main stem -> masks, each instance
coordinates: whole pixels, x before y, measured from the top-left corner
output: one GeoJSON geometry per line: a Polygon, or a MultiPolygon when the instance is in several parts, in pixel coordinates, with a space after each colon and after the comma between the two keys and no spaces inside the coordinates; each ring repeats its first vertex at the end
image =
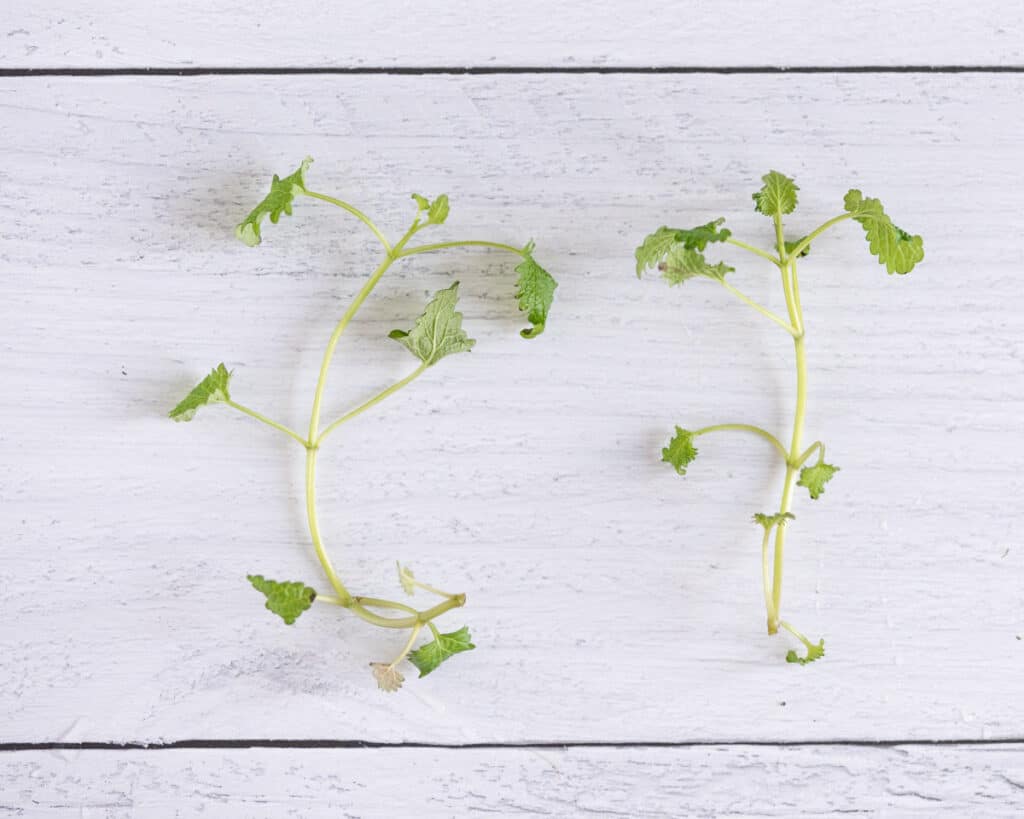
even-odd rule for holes
{"type": "MultiPolygon", "coordinates": [[[[779,513],[788,513],[791,507],[793,487],[800,455],[807,399],[807,376],[803,318],[798,298],[794,295],[797,291],[795,259],[785,259],[785,251],[780,238],[780,253],[784,258],[781,266],[788,307],[792,318],[799,331],[794,338],[797,384],[796,389],[797,393],[791,441],[779,513]]],[[[768,614],[768,634],[777,634],[780,623],[785,537],[786,526],[781,525],[776,528],[772,582],[772,602],[768,614]]]]}
{"type": "Polygon", "coordinates": [[[321,406],[328,372],[338,343],[344,331],[394,260],[393,252],[389,252],[361,289],[341,318],[333,331],[325,351],[319,374],[312,408],[306,445],[306,477],[305,484],[307,517],[311,538],[319,561],[343,605],[350,608],[353,603],[353,597],[337,575],[324,546],[320,532],[316,504],[315,482],[321,406]]]}

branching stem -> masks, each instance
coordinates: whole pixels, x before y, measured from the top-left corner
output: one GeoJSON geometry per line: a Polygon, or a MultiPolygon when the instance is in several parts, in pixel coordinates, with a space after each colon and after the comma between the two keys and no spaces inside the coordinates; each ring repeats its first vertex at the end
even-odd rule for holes
{"type": "Polygon", "coordinates": [[[773,435],[762,428],[752,425],[736,423],[730,423],[726,424],[721,424],[705,427],[697,430],[692,433],[693,438],[705,434],[720,431],[743,431],[755,434],[763,438],[773,445],[780,454],[784,461],[788,462],[789,457],[789,453],[780,441],[773,435]]]}

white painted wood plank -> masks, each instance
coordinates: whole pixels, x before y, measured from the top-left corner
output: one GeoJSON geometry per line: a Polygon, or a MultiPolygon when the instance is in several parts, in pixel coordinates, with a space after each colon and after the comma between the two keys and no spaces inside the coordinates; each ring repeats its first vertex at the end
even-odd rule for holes
{"type": "Polygon", "coordinates": [[[449,817],[482,813],[499,816],[758,817],[806,817],[843,814],[889,817],[1018,817],[1024,809],[1024,746],[788,747],[717,746],[688,748],[459,749],[387,749],[303,750],[288,749],[49,752],[21,752],[0,754],[0,811],[5,816],[114,818],[139,816],[185,817],[214,814],[218,817],[288,816],[449,817]]]}
{"type": "MultiPolygon", "coordinates": [[[[811,77],[191,78],[7,81],[1,83],[0,315],[3,373],[0,491],[5,560],[0,564],[0,739],[145,740],[198,737],[300,737],[476,741],[1021,737],[1024,728],[1021,569],[1020,447],[1024,423],[1022,249],[1011,228],[1023,187],[1017,77],[811,77]],[[257,252],[235,243],[230,229],[267,186],[307,151],[318,158],[310,179],[364,207],[395,232],[411,217],[408,191],[450,192],[453,215],[437,237],[537,238],[540,257],[562,281],[548,333],[532,344],[518,339],[508,259],[476,251],[422,259],[396,268],[358,317],[336,368],[326,406],[337,412],[407,371],[405,354],[384,335],[418,313],[426,293],[457,277],[464,281],[466,325],[480,341],[472,355],[445,364],[324,449],[323,526],[335,559],[358,593],[397,594],[392,560],[408,559],[424,578],[469,592],[469,607],[444,623],[471,626],[479,649],[394,697],[375,691],[365,664],[388,657],[399,641],[338,612],[317,610],[288,630],[263,610],[243,574],[253,571],[322,583],[304,531],[299,448],[242,418],[211,411],[188,427],[167,423],[163,413],[215,361],[236,367],[236,397],[297,426],[306,415],[322,348],[338,313],[375,262],[372,240],[324,205],[303,202],[257,252]],[[657,462],[671,425],[747,419],[783,432],[791,411],[792,349],[785,334],[707,283],[672,289],[633,276],[632,248],[651,227],[726,215],[738,235],[767,244],[770,227],[749,208],[757,177],[771,166],[793,173],[803,188],[794,233],[831,216],[851,182],[882,198],[899,221],[927,237],[928,262],[908,278],[886,277],[851,227],[817,244],[804,269],[811,377],[809,436],[823,437],[842,472],[821,502],[797,501],[786,583],[786,615],[829,644],[827,661],[802,670],[780,662],[788,643],[764,636],[757,537],[749,515],[776,504],[780,475],[765,449],[743,439],[710,440],[685,481],[657,462]]],[[[782,299],[766,267],[733,255],[736,283],[777,309],[782,299]]]]}
{"type": "Polygon", "coordinates": [[[311,0],[253,5],[196,0],[140,5],[122,0],[54,0],[9,8],[0,35],[0,67],[232,67],[489,66],[758,66],[956,64],[1016,65],[1024,61],[1024,7],[1017,3],[955,1],[936,6],[925,0],[863,0],[857,3],[699,0],[681,4],[645,0],[624,5],[613,3],[479,0],[470,6],[439,0],[324,3],[311,0]]]}

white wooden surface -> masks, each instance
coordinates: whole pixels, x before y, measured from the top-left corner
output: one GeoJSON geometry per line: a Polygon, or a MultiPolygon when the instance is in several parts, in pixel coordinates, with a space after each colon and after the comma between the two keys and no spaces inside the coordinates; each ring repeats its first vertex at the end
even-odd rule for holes
{"type": "Polygon", "coordinates": [[[90,819],[148,816],[286,817],[311,815],[452,817],[482,813],[507,816],[740,817],[816,817],[843,814],[894,817],[1019,817],[1024,809],[1024,745],[986,747],[922,746],[858,749],[823,746],[784,748],[747,746],[672,748],[478,749],[364,749],[324,750],[268,749],[181,751],[94,751],[86,753],[29,752],[0,756],[0,812],[7,817],[64,817],[74,808],[90,819]]]}
{"type": "Polygon", "coordinates": [[[439,0],[382,0],[372,3],[326,3],[315,0],[253,4],[186,0],[141,4],[120,0],[51,0],[23,5],[0,26],[0,68],[246,67],[543,66],[681,66],[1020,65],[1024,60],[1024,5],[988,0],[946,2],[865,0],[855,3],[823,3],[810,0],[697,0],[682,4],[651,0],[623,4],[536,0],[478,0],[469,5],[439,0]]]}
{"type": "MultiPolygon", "coordinates": [[[[1021,744],[693,746],[691,742],[977,741],[1024,738],[1019,464],[1024,423],[1022,256],[1014,225],[1022,188],[1020,74],[737,76],[347,76],[0,78],[0,367],[0,535],[0,812],[28,816],[220,815],[497,815],[800,816],[849,811],[888,816],[1018,816],[1024,779],[1021,744]],[[395,594],[392,559],[405,558],[425,577],[469,592],[469,606],[446,622],[471,625],[479,649],[394,697],[376,692],[364,663],[389,656],[395,640],[333,611],[314,611],[289,630],[270,618],[243,580],[247,570],[319,580],[301,516],[300,452],[247,420],[212,411],[185,428],[162,418],[184,389],[220,359],[236,368],[236,396],[298,426],[306,414],[321,349],[337,314],[375,261],[373,242],[330,209],[306,202],[254,252],[233,241],[231,229],[267,186],[308,152],[317,157],[310,180],[363,206],[396,232],[410,218],[408,192],[449,192],[454,212],[439,237],[536,238],[541,258],[562,281],[547,334],[532,344],[517,339],[509,260],[477,251],[417,259],[390,273],[345,341],[328,404],[338,411],[407,371],[405,354],[383,336],[418,313],[428,292],[457,277],[464,281],[466,325],[481,342],[339,436],[323,455],[322,514],[330,548],[357,591],[395,594]],[[775,504],[780,474],[756,441],[709,439],[686,481],[656,462],[671,424],[747,419],[783,431],[791,408],[791,349],[784,335],[708,284],[672,290],[633,278],[631,248],[651,227],[726,215],[739,236],[768,243],[767,225],[748,208],[757,177],[771,166],[795,175],[803,190],[794,233],[835,212],[850,184],[880,197],[900,223],[926,236],[927,263],[904,280],[884,276],[852,227],[817,243],[803,270],[812,374],[809,431],[844,469],[817,505],[800,498],[787,569],[786,614],[829,645],[827,661],[802,670],[779,662],[789,644],[763,635],[753,513],[775,504]],[[493,748],[16,750],[31,744],[241,739],[493,743],[493,748]],[[513,749],[508,743],[583,743],[622,742],[625,748],[513,749]]],[[[149,6],[56,3],[19,8],[0,35],[0,68],[238,67],[1020,64],[1022,11],[996,3],[838,5],[705,3],[610,10],[576,3],[532,4],[483,5],[466,21],[441,4],[379,3],[326,16],[315,3],[252,11],[216,3],[149,6]],[[910,26],[915,36],[879,36],[879,19],[910,26]],[[709,18],[731,33],[712,37],[709,18]]],[[[735,254],[738,284],[774,307],[782,303],[770,271],[735,254]]]]}

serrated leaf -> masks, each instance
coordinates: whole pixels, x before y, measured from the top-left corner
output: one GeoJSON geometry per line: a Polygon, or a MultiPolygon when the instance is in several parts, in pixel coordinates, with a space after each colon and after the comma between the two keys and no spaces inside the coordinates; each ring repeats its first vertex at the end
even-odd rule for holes
{"type": "Polygon", "coordinates": [[[387,692],[397,692],[401,687],[405,678],[396,668],[389,664],[376,662],[370,664],[371,670],[380,690],[387,692]]]}
{"type": "Polygon", "coordinates": [[[726,274],[733,272],[734,268],[723,263],[709,264],[702,253],[698,250],[686,248],[684,244],[677,244],[670,249],[664,262],[659,265],[665,279],[671,285],[679,285],[689,279],[699,276],[703,276],[719,281],[723,281],[726,274]]]}
{"type": "Polygon", "coordinates": [[[284,178],[274,175],[269,193],[248,215],[236,228],[236,236],[248,246],[257,246],[261,241],[261,222],[265,216],[269,216],[271,223],[276,224],[282,213],[292,215],[292,204],[296,194],[305,192],[305,172],[314,160],[310,157],[306,157],[295,172],[284,178]]]}
{"type": "Polygon", "coordinates": [[[688,465],[696,458],[698,451],[693,445],[693,433],[676,425],[674,435],[667,446],[662,449],[662,461],[671,464],[678,475],[684,476],[688,465]]]}
{"type": "Polygon", "coordinates": [[[464,627],[455,632],[440,635],[431,642],[421,646],[410,654],[408,659],[420,672],[419,676],[423,677],[435,670],[441,663],[455,654],[475,649],[468,627],[464,627]]]}
{"type": "Polygon", "coordinates": [[[459,282],[455,282],[451,287],[438,291],[426,307],[424,313],[418,318],[410,331],[393,330],[388,336],[403,345],[414,355],[427,365],[432,366],[444,357],[451,354],[470,351],[476,342],[468,337],[461,327],[463,315],[455,310],[458,299],[459,282]]]}
{"type": "Polygon", "coordinates": [[[549,311],[553,301],[554,293],[558,285],[554,278],[536,262],[531,253],[532,242],[524,250],[524,260],[514,269],[519,275],[516,285],[516,296],[520,311],[525,313],[533,327],[521,330],[520,335],[527,339],[538,337],[544,330],[549,311]]]}
{"type": "Polygon", "coordinates": [[[762,177],[763,185],[760,191],[752,195],[755,205],[755,210],[770,217],[791,213],[797,205],[797,193],[799,189],[794,180],[774,170],[762,177]]]}
{"type": "Polygon", "coordinates": [[[840,469],[826,463],[822,462],[812,466],[802,468],[796,485],[807,488],[812,499],[818,499],[823,492],[825,485],[840,469]]]}
{"type": "Polygon", "coordinates": [[[229,385],[231,374],[221,362],[201,381],[169,412],[169,417],[177,422],[186,422],[192,420],[199,408],[208,404],[230,400],[229,385]]]}
{"type": "Polygon", "coordinates": [[[637,277],[641,277],[645,269],[659,266],[673,247],[678,245],[686,249],[703,251],[709,243],[726,241],[731,235],[731,231],[720,226],[725,222],[723,217],[690,229],[670,228],[663,226],[653,233],[647,236],[635,252],[637,277]]]}
{"type": "Polygon", "coordinates": [[[397,569],[400,583],[405,593],[411,596],[415,594],[415,577],[413,571],[407,566],[402,566],[400,563],[396,562],[397,569]]]}
{"type": "Polygon", "coordinates": [[[316,596],[315,590],[300,582],[285,581],[281,582],[267,579],[260,575],[247,575],[251,585],[267,597],[265,607],[282,618],[286,624],[291,625],[305,611],[311,606],[316,596]]]}
{"type": "Polygon", "coordinates": [[[822,638],[817,645],[811,644],[806,646],[807,650],[807,655],[802,657],[794,650],[788,650],[786,657],[787,663],[796,663],[805,665],[825,656],[824,641],[822,638]]]}
{"type": "Polygon", "coordinates": [[[871,253],[878,259],[879,263],[885,265],[888,273],[906,274],[924,259],[923,240],[920,235],[911,235],[894,224],[885,212],[879,199],[864,198],[860,190],[851,189],[844,198],[844,208],[864,229],[871,253]]]}
{"type": "Polygon", "coordinates": [[[757,513],[753,514],[753,521],[759,524],[768,530],[777,526],[782,525],[791,520],[795,520],[795,516],[791,513],[788,512],[784,513],[777,513],[773,514],[757,513]]]}

